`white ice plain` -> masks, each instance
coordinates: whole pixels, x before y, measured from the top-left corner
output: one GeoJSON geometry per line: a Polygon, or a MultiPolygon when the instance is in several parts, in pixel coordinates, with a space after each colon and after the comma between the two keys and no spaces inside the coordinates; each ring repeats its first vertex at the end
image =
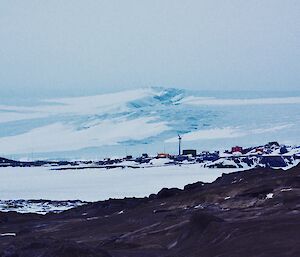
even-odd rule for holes
{"type": "Polygon", "coordinates": [[[187,184],[199,181],[207,182],[211,182],[223,174],[239,170],[237,169],[214,169],[204,168],[197,164],[192,165],[172,166],[166,166],[149,168],[131,169],[133,168],[99,169],[75,170],[55,171],[45,167],[31,168],[1,168],[0,195],[0,200],[17,200],[22,199],[26,200],[33,199],[60,200],[75,200],[94,201],[105,200],[111,198],[138,197],[148,196],[152,193],[156,193],[161,189],[165,187],[169,188],[174,187],[182,188],[187,184]]]}

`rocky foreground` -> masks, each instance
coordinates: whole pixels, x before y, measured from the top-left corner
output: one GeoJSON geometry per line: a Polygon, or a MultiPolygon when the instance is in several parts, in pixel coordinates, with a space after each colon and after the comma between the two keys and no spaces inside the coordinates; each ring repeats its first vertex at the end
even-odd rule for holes
{"type": "Polygon", "coordinates": [[[227,257],[300,256],[300,165],[286,171],[261,168],[224,175],[211,184],[200,182],[186,186],[183,190],[175,189],[163,189],[157,194],[142,199],[130,198],[119,200],[110,200],[89,204],[57,214],[51,213],[46,215],[30,214],[21,214],[14,212],[0,213],[0,252],[2,257],[48,257],[52,256],[65,257],[151,257],[162,256],[177,257],[210,256],[227,257]]]}

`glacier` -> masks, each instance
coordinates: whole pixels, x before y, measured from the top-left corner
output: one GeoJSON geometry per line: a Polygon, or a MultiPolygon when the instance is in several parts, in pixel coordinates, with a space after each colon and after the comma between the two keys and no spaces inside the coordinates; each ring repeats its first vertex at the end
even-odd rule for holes
{"type": "Polygon", "coordinates": [[[183,138],[183,148],[191,148],[201,150],[223,150],[235,145],[242,145],[246,146],[258,145],[275,140],[288,145],[299,145],[300,141],[299,127],[300,123],[300,92],[215,92],[193,91],[173,88],[149,87],[112,93],[89,96],[38,100],[28,105],[12,101],[0,103],[0,156],[22,159],[36,159],[40,158],[53,159],[94,159],[108,157],[121,157],[128,154],[139,155],[145,152],[152,154],[165,151],[171,153],[177,153],[177,133],[181,134],[183,138]]]}

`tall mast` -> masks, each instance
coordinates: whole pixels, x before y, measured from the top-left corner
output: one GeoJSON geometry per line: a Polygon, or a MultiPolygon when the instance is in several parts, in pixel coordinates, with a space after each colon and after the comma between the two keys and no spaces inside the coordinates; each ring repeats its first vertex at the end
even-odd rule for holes
{"type": "Polygon", "coordinates": [[[180,135],[178,133],[178,138],[179,142],[178,147],[178,155],[181,155],[181,141],[182,139],[180,135]]]}

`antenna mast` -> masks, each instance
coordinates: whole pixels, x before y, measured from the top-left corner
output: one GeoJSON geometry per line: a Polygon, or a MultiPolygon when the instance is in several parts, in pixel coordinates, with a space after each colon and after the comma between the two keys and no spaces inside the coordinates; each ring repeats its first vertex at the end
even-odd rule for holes
{"type": "Polygon", "coordinates": [[[181,155],[181,142],[182,138],[178,133],[178,138],[179,142],[178,147],[178,155],[181,155]]]}

